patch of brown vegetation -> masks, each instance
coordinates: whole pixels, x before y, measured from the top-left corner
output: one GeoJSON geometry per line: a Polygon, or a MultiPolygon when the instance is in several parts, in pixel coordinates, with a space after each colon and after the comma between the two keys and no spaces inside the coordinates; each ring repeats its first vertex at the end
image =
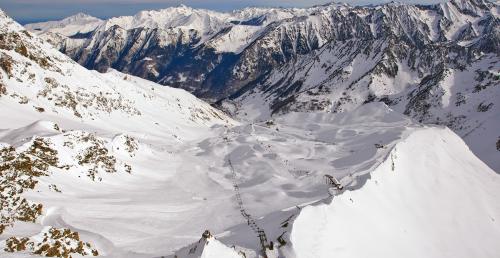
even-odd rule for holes
{"type": "Polygon", "coordinates": [[[76,117],[82,118],[82,115],[79,110],[83,110],[87,111],[91,107],[97,110],[109,113],[116,111],[121,111],[130,115],[141,115],[140,111],[136,109],[130,101],[125,99],[120,95],[117,97],[110,93],[105,93],[101,92],[97,93],[90,92],[82,88],[76,90],[71,89],[66,85],[59,84],[56,79],[47,76],[44,80],[46,84],[44,89],[39,92],[38,96],[46,98],[53,101],[56,106],[70,109],[76,117]]]}
{"type": "Polygon", "coordinates": [[[0,34],[0,49],[9,50],[13,50],[23,56],[33,61],[37,64],[44,69],[50,70],[62,73],[60,69],[52,63],[50,57],[46,56],[36,47],[29,44],[31,37],[31,35],[27,32],[22,31],[23,34],[16,32],[11,32],[0,34]]]}
{"type": "Polygon", "coordinates": [[[2,79],[0,74],[0,96],[5,95],[7,95],[7,91],[6,87],[1,80],[2,79]]]}
{"type": "Polygon", "coordinates": [[[30,239],[25,237],[20,239],[15,237],[12,237],[6,240],[6,246],[4,250],[8,252],[16,252],[25,251],[27,247],[26,245],[30,239]]]}
{"type": "Polygon", "coordinates": [[[99,169],[103,169],[106,173],[113,173],[117,171],[115,167],[116,163],[116,159],[114,156],[107,154],[109,153],[108,149],[104,146],[104,141],[98,139],[92,134],[87,134],[79,139],[84,142],[91,143],[91,146],[85,149],[85,151],[77,157],[79,165],[90,165],[91,167],[88,171],[87,176],[95,181],[97,177],[99,169]]]}
{"type": "Polygon", "coordinates": [[[42,214],[42,205],[28,201],[21,195],[27,190],[34,189],[38,182],[36,178],[47,175],[50,166],[57,167],[58,162],[57,151],[50,148],[50,144],[47,140],[40,138],[35,138],[28,150],[19,153],[11,146],[0,149],[0,235],[6,227],[11,225],[16,221],[35,222],[38,217],[42,214]]]}
{"type": "Polygon", "coordinates": [[[29,251],[33,254],[49,257],[71,258],[73,254],[78,254],[84,256],[90,255],[93,256],[98,256],[99,254],[97,250],[92,248],[90,243],[81,241],[78,233],[65,228],[61,229],[53,228],[49,228],[48,230],[44,230],[41,236],[34,238],[22,237],[24,238],[11,237],[6,240],[6,246],[4,250],[7,252],[11,252],[29,251]]]}
{"type": "Polygon", "coordinates": [[[26,47],[22,42],[20,45],[16,46],[15,51],[20,54],[26,57],[30,56],[28,55],[28,51],[26,47]]]}
{"type": "Polygon", "coordinates": [[[13,61],[12,57],[6,54],[1,54],[0,57],[0,68],[6,73],[9,78],[13,77],[12,76],[13,61]]]}
{"type": "Polygon", "coordinates": [[[132,137],[127,135],[125,135],[125,142],[126,150],[129,152],[130,156],[134,156],[135,155],[134,153],[137,149],[138,151],[138,144],[136,140],[132,137]]]}

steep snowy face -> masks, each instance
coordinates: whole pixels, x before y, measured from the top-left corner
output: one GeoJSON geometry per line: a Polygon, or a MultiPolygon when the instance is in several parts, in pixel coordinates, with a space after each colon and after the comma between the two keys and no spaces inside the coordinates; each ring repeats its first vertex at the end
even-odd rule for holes
{"type": "MultiPolygon", "coordinates": [[[[215,99],[231,95],[241,89],[253,88],[281,65],[292,62],[303,55],[314,55],[319,49],[351,40],[358,44],[371,45],[371,41],[378,40],[386,43],[374,52],[380,52],[379,62],[383,58],[387,59],[380,70],[390,74],[397,73],[394,62],[404,62],[404,52],[440,47],[449,50],[459,45],[469,45],[482,38],[490,42],[489,36],[494,36],[498,21],[498,5],[489,2],[464,0],[447,2],[439,5],[419,6],[393,3],[375,7],[351,7],[346,5],[334,4],[303,9],[249,8],[229,13],[221,13],[182,6],[155,11],[144,11],[132,16],[116,17],[103,22],[96,31],[80,44],[79,50],[74,49],[75,42],[68,39],[69,51],[64,40],[58,45],[62,50],[87,67],[105,71],[109,67],[128,72],[166,84],[175,84],[215,99]],[[145,65],[138,68],[145,58],[154,60],[154,73],[148,74],[153,68],[145,65]],[[111,48],[112,52],[105,55],[89,56],[85,52],[106,52],[111,48]],[[203,68],[194,67],[190,64],[197,61],[207,63],[203,68]],[[181,73],[189,73],[193,79],[183,80],[181,73]],[[162,58],[156,50],[170,50],[162,58]],[[104,35],[116,35],[117,28],[122,31],[119,37],[108,37],[104,35]],[[115,45],[103,44],[111,40],[115,45]],[[130,42],[136,42],[137,47],[132,47],[130,42]],[[147,35],[138,39],[137,34],[147,35]]],[[[494,46],[485,42],[475,42],[482,46],[478,51],[496,53],[494,46]]],[[[360,47],[350,46],[355,51],[361,51],[360,47]]],[[[332,71],[326,72],[333,76],[332,71]]],[[[425,68],[412,67],[421,70],[425,68]]],[[[264,82],[268,87],[270,82],[264,82]]]]}
{"type": "Polygon", "coordinates": [[[311,258],[331,257],[332,253],[337,257],[438,257],[496,257],[500,251],[496,241],[500,236],[500,224],[497,219],[500,214],[499,196],[500,176],[486,166],[468,150],[466,144],[449,130],[433,128],[418,130],[395,146],[382,164],[371,173],[371,177],[361,189],[352,191],[348,190],[333,198],[331,203],[304,207],[293,223],[290,238],[290,248],[296,257],[311,258]]]}

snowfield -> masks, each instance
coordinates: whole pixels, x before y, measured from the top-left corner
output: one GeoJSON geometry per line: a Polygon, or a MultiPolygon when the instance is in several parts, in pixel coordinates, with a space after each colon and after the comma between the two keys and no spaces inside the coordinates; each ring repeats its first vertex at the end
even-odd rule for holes
{"type": "MultiPolygon", "coordinates": [[[[294,112],[259,122],[238,122],[185,91],[164,86],[112,70],[103,74],[85,69],[16,23],[0,10],[0,104],[3,109],[0,118],[0,257],[123,257],[220,258],[285,257],[289,258],[326,257],[497,257],[500,252],[500,176],[479,160],[455,133],[444,127],[422,125],[381,103],[367,103],[344,113],[310,112],[294,112]]],[[[252,15],[260,10],[248,9],[240,15],[252,15]]]]}

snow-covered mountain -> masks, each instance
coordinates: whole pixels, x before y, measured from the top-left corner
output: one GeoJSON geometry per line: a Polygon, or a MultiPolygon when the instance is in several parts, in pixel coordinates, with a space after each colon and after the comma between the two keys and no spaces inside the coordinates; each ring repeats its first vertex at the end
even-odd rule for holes
{"type": "Polygon", "coordinates": [[[25,25],[25,29],[33,31],[37,31],[45,33],[47,32],[58,33],[68,37],[78,37],[79,34],[82,38],[85,34],[93,31],[104,21],[100,19],[83,13],[79,13],[64,19],[60,21],[53,21],[34,23],[25,25]]]}
{"type": "Polygon", "coordinates": [[[3,256],[13,252],[23,252],[47,256],[68,257],[72,255],[97,255],[103,248],[89,243],[87,239],[93,235],[77,229],[57,218],[64,211],[56,212],[58,206],[46,206],[44,193],[66,193],[60,197],[71,198],[71,192],[82,194],[77,188],[87,185],[90,189],[100,182],[109,186],[121,180],[133,180],[133,175],[143,170],[146,162],[136,158],[136,152],[141,151],[152,164],[155,151],[167,154],[159,145],[152,149],[149,144],[160,140],[165,147],[191,141],[211,133],[206,129],[216,125],[232,125],[234,121],[221,112],[183,90],[161,86],[152,82],[112,70],[106,73],[87,70],[24,28],[0,11],[0,101],[2,108],[0,136],[0,233],[3,256]],[[33,198],[26,197],[32,190],[34,194],[33,198]],[[40,202],[33,200],[42,197],[40,202]]]}
{"type": "MultiPolygon", "coordinates": [[[[237,122],[184,90],[161,86],[153,82],[109,69],[104,73],[89,71],[58,51],[41,38],[25,29],[0,12],[0,101],[4,111],[0,114],[0,257],[169,257],[184,258],[331,257],[332,253],[340,257],[364,256],[387,257],[496,257],[500,250],[495,240],[500,237],[500,176],[479,160],[456,134],[443,126],[423,125],[380,101],[372,101],[337,112],[303,109],[275,112],[273,119],[237,122]]],[[[264,19],[262,9],[248,9],[239,12],[247,24],[280,25],[279,17],[324,8],[351,10],[347,5],[329,5],[307,9],[287,10],[277,9],[264,19]]],[[[248,118],[252,107],[261,111],[267,103],[258,87],[253,95],[247,93],[233,100],[235,104],[247,102],[248,118]]],[[[284,19],[291,23],[296,17],[284,19]]]]}
{"type": "Polygon", "coordinates": [[[433,5],[413,5],[393,3],[370,7],[354,7],[343,4],[330,4],[303,9],[251,8],[225,13],[194,9],[184,6],[155,11],[143,11],[134,16],[119,17],[104,21],[85,39],[75,40],[59,34],[50,38],[60,49],[87,68],[102,71],[112,68],[166,85],[182,88],[213,102],[239,118],[254,121],[263,121],[276,114],[298,111],[344,112],[369,102],[382,101],[396,110],[424,123],[446,125],[463,137],[475,153],[496,171],[500,171],[498,144],[500,127],[495,118],[500,116],[499,102],[500,6],[496,3],[479,0],[452,0],[433,5]]]}
{"type": "Polygon", "coordinates": [[[103,125],[115,130],[139,130],[144,127],[155,126],[173,134],[183,132],[176,128],[187,127],[209,126],[227,119],[224,114],[205,103],[197,99],[186,91],[167,87],[159,87],[154,83],[115,71],[100,73],[83,68],[72,60],[15,23],[2,12],[0,33],[2,33],[0,58],[2,66],[2,104],[5,109],[9,109],[13,112],[22,112],[26,115],[19,117],[12,117],[13,121],[4,121],[14,126],[24,125],[35,117],[40,119],[50,117],[54,117],[57,121],[74,120],[90,124],[103,125]],[[171,114],[167,118],[166,113],[171,114]]]}

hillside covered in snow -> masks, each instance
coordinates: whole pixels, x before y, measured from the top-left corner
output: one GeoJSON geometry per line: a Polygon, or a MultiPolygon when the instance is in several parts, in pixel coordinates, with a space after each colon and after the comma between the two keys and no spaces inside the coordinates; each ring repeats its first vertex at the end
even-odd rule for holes
{"type": "MultiPolygon", "coordinates": [[[[141,37],[146,29],[167,37],[148,36],[148,41],[195,38],[186,49],[206,49],[227,39],[243,42],[229,33],[232,29],[255,33],[248,40],[271,43],[265,36],[281,26],[314,20],[314,24],[330,23],[322,15],[342,15],[342,21],[377,20],[372,11],[386,12],[392,8],[423,10],[430,8],[393,4],[370,8],[359,8],[332,4],[305,9],[272,9],[250,8],[228,14],[182,7],[142,12],[134,16],[101,20],[80,14],[62,21],[29,25],[30,32],[0,11],[0,124],[0,257],[93,257],[246,258],[271,257],[296,258],[363,257],[496,257],[500,251],[500,176],[474,154],[464,140],[442,124],[425,125],[426,120],[401,110],[401,104],[390,102],[397,94],[403,95],[411,87],[393,83],[401,89],[382,102],[377,94],[369,101],[340,110],[291,108],[297,101],[287,102],[275,113],[268,109],[274,89],[282,88],[277,84],[264,90],[266,80],[279,80],[278,72],[293,67],[290,62],[323,61],[313,53],[352,50],[326,46],[282,61],[280,70],[273,68],[257,86],[220,102],[238,121],[184,90],[173,88],[117,71],[117,67],[104,65],[97,71],[88,70],[59,51],[63,45],[79,52],[80,44],[96,44],[81,54],[110,58],[114,47],[122,47],[120,38],[131,33],[141,37]],[[95,45],[111,51],[102,55],[95,45]],[[105,36],[113,40],[98,41],[105,36]]],[[[475,140],[488,141],[496,134],[496,77],[486,74],[481,95],[471,95],[463,105],[491,99],[493,104],[479,115],[456,122],[463,126],[476,125],[475,140]],[[478,130],[486,132],[489,137],[483,137],[478,130]]],[[[235,63],[249,49],[263,48],[241,43],[210,51],[211,60],[223,60],[231,55],[235,63]]],[[[441,7],[449,5],[472,17],[471,8],[485,16],[494,5],[490,3],[478,7],[445,2],[441,7]]],[[[495,54],[484,52],[471,64],[495,71],[495,54]]],[[[469,89],[467,84],[457,86],[443,76],[439,82],[450,89],[469,89]]],[[[459,82],[467,80],[469,70],[450,69],[459,82]]],[[[349,74],[358,73],[366,60],[355,58],[349,74]]],[[[435,92],[437,84],[430,84],[426,94],[414,92],[427,101],[435,92]]],[[[426,114],[430,116],[447,109],[429,106],[426,114]]],[[[401,98],[401,103],[418,106],[425,103],[401,98]]],[[[195,77],[186,68],[183,80],[190,81],[195,77]]],[[[326,90],[339,84],[330,84],[324,91],[310,96],[325,97],[326,90]]],[[[368,75],[373,80],[387,78],[383,73],[368,75]]],[[[392,44],[374,41],[371,46],[387,47],[392,44]]],[[[159,59],[143,60],[155,68],[159,59]]],[[[351,92],[361,92],[360,79],[351,92]]],[[[411,79],[400,74],[397,80],[406,81],[411,79]]],[[[321,44],[342,44],[336,41],[325,41],[321,44]]],[[[379,65],[386,59],[372,58],[379,65]]],[[[355,41],[341,41],[351,47],[355,41]]],[[[129,44],[141,41],[126,39],[129,44]]],[[[291,89],[290,94],[303,94],[291,89]]]]}
{"type": "Polygon", "coordinates": [[[162,84],[185,89],[219,106],[234,116],[247,121],[264,121],[274,116],[291,112],[345,112],[370,102],[383,102],[395,110],[423,123],[447,126],[462,137],[476,154],[496,171],[500,172],[499,124],[495,118],[499,116],[500,54],[500,5],[486,0],[450,0],[432,5],[415,5],[395,3],[364,7],[333,3],[309,8],[248,8],[226,13],[192,8],[184,6],[140,12],[133,16],[117,17],[101,21],[80,14],[60,21],[29,25],[30,29],[49,41],[59,49],[87,68],[102,71],[112,68],[162,84]]]}

